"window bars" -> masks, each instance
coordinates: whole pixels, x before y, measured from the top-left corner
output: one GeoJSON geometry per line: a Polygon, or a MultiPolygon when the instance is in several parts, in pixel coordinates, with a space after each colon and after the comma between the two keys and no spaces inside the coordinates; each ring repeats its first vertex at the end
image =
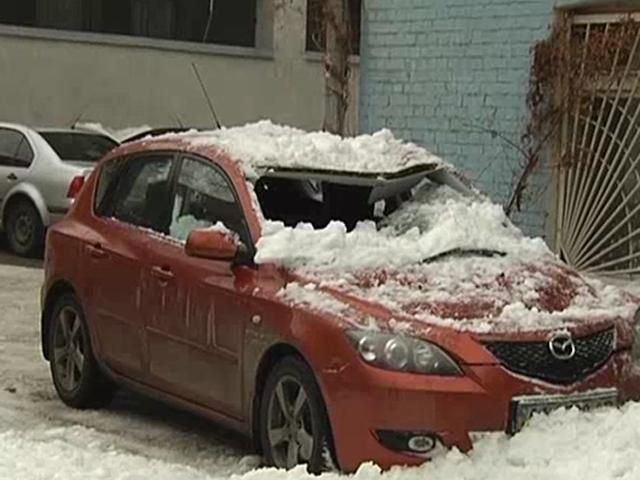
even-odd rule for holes
{"type": "Polygon", "coordinates": [[[556,220],[556,248],[563,259],[581,271],[602,275],[640,279],[640,22],[640,15],[626,15],[586,15],[573,17],[570,34],[571,50],[579,67],[569,70],[579,78],[569,79],[568,85],[575,90],[565,112],[560,144],[560,159],[557,163],[558,180],[556,220]],[[594,55],[594,48],[599,46],[603,51],[594,55]]]}

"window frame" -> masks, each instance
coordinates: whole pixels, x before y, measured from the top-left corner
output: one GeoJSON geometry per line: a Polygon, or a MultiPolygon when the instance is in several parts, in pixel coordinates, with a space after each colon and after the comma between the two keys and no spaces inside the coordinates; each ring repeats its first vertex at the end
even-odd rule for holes
{"type": "Polygon", "coordinates": [[[180,175],[185,159],[193,160],[212,168],[224,179],[232,194],[235,202],[238,207],[241,218],[241,223],[243,228],[243,232],[238,234],[241,241],[248,250],[251,259],[255,256],[256,249],[247,218],[247,214],[242,203],[236,188],[230,176],[225,170],[215,159],[188,152],[178,152],[173,187],[171,191],[171,208],[175,203],[175,199],[180,175]]]}
{"type": "Polygon", "coordinates": [[[114,212],[115,206],[121,192],[123,181],[136,165],[136,160],[143,162],[145,158],[156,157],[164,157],[170,160],[171,165],[167,181],[169,185],[169,194],[166,202],[173,198],[175,191],[175,178],[177,162],[177,152],[169,151],[148,151],[146,152],[140,152],[125,156],[112,158],[108,160],[101,165],[99,170],[93,197],[92,206],[93,213],[96,217],[106,219],[113,219],[127,225],[139,228],[149,228],[155,232],[164,235],[164,232],[156,225],[150,226],[138,225],[116,217],[114,212]],[[98,209],[99,205],[96,204],[99,185],[105,167],[108,163],[120,161],[124,162],[116,174],[113,184],[108,186],[108,190],[105,194],[106,200],[106,205],[101,213],[98,209]]]}
{"type": "MultiPolygon", "coordinates": [[[[197,161],[214,169],[223,177],[229,188],[239,209],[243,231],[239,236],[247,250],[252,262],[256,252],[256,246],[249,226],[248,215],[240,196],[230,176],[223,167],[215,159],[184,151],[158,150],[133,153],[129,155],[114,157],[102,162],[98,168],[96,181],[92,198],[92,214],[97,218],[109,220],[113,219],[124,224],[141,227],[114,217],[113,211],[123,179],[132,168],[133,160],[145,157],[164,155],[170,156],[173,163],[168,179],[169,189],[166,206],[168,210],[172,211],[175,200],[180,173],[185,159],[197,161]],[[105,167],[111,162],[123,162],[113,180],[113,184],[108,186],[108,191],[105,192],[106,204],[103,212],[99,211],[97,201],[98,192],[105,167]]],[[[163,235],[168,235],[155,227],[153,231],[163,235]]]]}
{"type": "Polygon", "coordinates": [[[21,141],[18,144],[13,157],[6,157],[0,154],[0,167],[11,168],[30,169],[35,159],[35,152],[27,135],[23,132],[15,128],[0,126],[0,131],[12,132],[21,137],[21,141]],[[27,146],[30,156],[27,164],[21,162],[16,155],[18,151],[23,144],[27,146]],[[5,158],[10,161],[4,161],[5,158]]]}

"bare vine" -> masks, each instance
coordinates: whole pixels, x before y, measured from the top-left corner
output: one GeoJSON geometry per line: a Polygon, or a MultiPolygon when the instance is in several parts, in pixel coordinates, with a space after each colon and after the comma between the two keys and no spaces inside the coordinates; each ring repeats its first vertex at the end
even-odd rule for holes
{"type": "MultiPolygon", "coordinates": [[[[572,135],[571,128],[567,123],[567,114],[587,114],[593,108],[597,92],[619,82],[623,76],[638,37],[639,24],[630,18],[614,25],[591,28],[586,33],[572,25],[570,13],[562,13],[554,23],[549,37],[533,45],[527,104],[530,114],[518,151],[522,154],[523,161],[505,210],[508,215],[520,210],[523,196],[528,187],[531,176],[539,167],[551,144],[561,145],[562,136],[572,135]]],[[[589,161],[593,153],[577,148],[561,148],[552,165],[556,168],[566,168],[582,161],[589,161]]]]}

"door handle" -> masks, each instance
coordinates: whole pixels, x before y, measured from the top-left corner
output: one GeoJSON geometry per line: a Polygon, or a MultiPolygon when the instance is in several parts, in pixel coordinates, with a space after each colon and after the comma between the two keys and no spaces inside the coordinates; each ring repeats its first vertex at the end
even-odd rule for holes
{"type": "Polygon", "coordinates": [[[88,245],[84,248],[90,256],[97,259],[105,258],[107,254],[99,243],[97,243],[93,245],[88,245]]]}
{"type": "Polygon", "coordinates": [[[11,181],[15,181],[19,179],[18,178],[15,173],[12,172],[8,174],[6,178],[11,181]]]}
{"type": "Polygon", "coordinates": [[[174,278],[174,275],[170,268],[165,266],[159,267],[161,266],[155,266],[151,268],[151,274],[158,279],[163,283],[166,283],[174,278]]]}

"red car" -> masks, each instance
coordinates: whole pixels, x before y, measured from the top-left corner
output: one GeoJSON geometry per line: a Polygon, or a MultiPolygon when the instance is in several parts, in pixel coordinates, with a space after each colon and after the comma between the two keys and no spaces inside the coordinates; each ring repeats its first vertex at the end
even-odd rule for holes
{"type": "Polygon", "coordinates": [[[71,407],[83,408],[107,405],[116,385],[125,385],[202,414],[252,438],[270,466],[289,468],[305,462],[314,473],[334,466],[350,473],[367,460],[386,468],[396,464],[417,465],[451,446],[469,451],[474,431],[519,431],[533,413],[568,406],[591,407],[615,404],[638,395],[640,349],[634,339],[640,332],[634,300],[614,288],[585,279],[556,259],[539,240],[528,239],[506,219],[502,210],[466,184],[449,165],[419,147],[395,139],[388,131],[344,140],[325,133],[308,133],[263,122],[214,132],[189,132],[139,140],[111,151],[89,178],[67,217],[48,231],[42,299],[42,344],[59,397],[71,407]]]}

